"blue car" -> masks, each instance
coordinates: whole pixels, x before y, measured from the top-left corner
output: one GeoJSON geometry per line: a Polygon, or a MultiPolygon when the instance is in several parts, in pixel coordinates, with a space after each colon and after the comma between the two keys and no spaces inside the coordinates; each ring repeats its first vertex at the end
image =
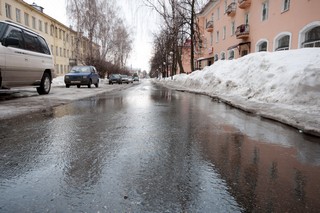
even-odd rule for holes
{"type": "Polygon", "coordinates": [[[96,88],[97,87],[99,86],[99,75],[97,72],[95,67],[93,66],[74,66],[69,73],[65,75],[64,79],[65,85],[66,83],[66,88],[68,88],[72,85],[76,85],[79,89],[81,85],[85,85],[89,87],[87,88],[91,88],[91,85],[94,84],[96,88]]]}

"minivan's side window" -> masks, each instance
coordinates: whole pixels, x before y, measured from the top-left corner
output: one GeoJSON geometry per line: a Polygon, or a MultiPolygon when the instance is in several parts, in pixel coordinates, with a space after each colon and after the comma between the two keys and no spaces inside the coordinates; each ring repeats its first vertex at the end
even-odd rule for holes
{"type": "Polygon", "coordinates": [[[41,46],[41,52],[46,54],[50,55],[50,51],[48,46],[44,39],[42,37],[38,37],[39,42],[41,46]]]}
{"type": "Polygon", "coordinates": [[[35,36],[26,32],[24,34],[25,45],[25,49],[30,51],[41,52],[40,49],[39,43],[38,42],[35,36]]]}
{"type": "Polygon", "coordinates": [[[8,31],[6,38],[8,39],[12,38],[10,39],[16,39],[20,42],[19,43],[18,45],[9,45],[12,47],[19,48],[23,48],[23,43],[22,32],[19,28],[11,27],[10,28],[8,31]]]}

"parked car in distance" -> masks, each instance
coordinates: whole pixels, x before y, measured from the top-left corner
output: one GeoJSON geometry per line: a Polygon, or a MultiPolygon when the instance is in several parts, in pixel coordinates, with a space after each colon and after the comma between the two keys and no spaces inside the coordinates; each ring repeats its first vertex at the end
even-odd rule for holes
{"type": "Polygon", "coordinates": [[[136,77],[133,77],[133,81],[139,81],[139,77],[138,76],[134,76],[136,77]]]}
{"type": "Polygon", "coordinates": [[[129,83],[133,83],[133,77],[132,76],[128,76],[128,79],[129,83]]]}
{"type": "Polygon", "coordinates": [[[121,75],[121,79],[122,83],[126,83],[129,84],[129,80],[127,75],[121,75]]]}
{"type": "Polygon", "coordinates": [[[89,87],[87,88],[91,88],[91,85],[94,84],[96,88],[97,87],[99,86],[99,75],[97,72],[95,67],[93,66],[73,66],[69,73],[65,75],[64,80],[65,83],[67,88],[68,88],[72,85],[76,85],[79,89],[81,85],[85,85],[89,87]]]}
{"type": "Polygon", "coordinates": [[[117,83],[120,84],[122,83],[121,76],[120,74],[111,74],[109,77],[109,84],[117,83]]]}
{"type": "Polygon", "coordinates": [[[12,87],[29,86],[34,86],[40,95],[49,93],[51,88],[52,79],[55,77],[53,57],[46,41],[42,36],[35,32],[18,24],[8,21],[0,21],[0,88],[8,89],[12,87]]]}

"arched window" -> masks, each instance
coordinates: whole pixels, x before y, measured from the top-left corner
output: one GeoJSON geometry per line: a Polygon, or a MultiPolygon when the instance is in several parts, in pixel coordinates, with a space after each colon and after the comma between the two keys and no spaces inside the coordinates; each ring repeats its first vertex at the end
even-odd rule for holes
{"type": "Polygon", "coordinates": [[[225,60],[225,52],[221,52],[221,60],[225,60]]]}
{"type": "Polygon", "coordinates": [[[214,57],[214,61],[218,61],[219,59],[219,58],[218,54],[215,54],[214,57]]]}
{"type": "Polygon", "coordinates": [[[318,27],[315,27],[311,29],[305,33],[305,41],[303,43],[303,47],[320,47],[320,26],[316,26],[318,27]]]}
{"type": "Polygon", "coordinates": [[[283,33],[285,34],[281,34],[276,38],[274,43],[275,45],[274,49],[275,51],[288,50],[290,49],[290,45],[291,35],[287,33],[283,33]]]}
{"type": "Polygon", "coordinates": [[[258,47],[258,51],[260,52],[263,51],[267,51],[267,42],[265,41],[263,42],[261,42],[258,47]]]}
{"type": "Polygon", "coordinates": [[[229,55],[228,60],[230,60],[234,59],[234,50],[230,50],[228,54],[229,55]]]}

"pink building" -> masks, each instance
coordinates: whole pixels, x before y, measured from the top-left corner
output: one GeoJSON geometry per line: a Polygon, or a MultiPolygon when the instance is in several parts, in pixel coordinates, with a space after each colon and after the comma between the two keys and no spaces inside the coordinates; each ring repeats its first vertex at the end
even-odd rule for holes
{"type": "Polygon", "coordinates": [[[223,0],[210,0],[204,8],[198,15],[198,20],[201,30],[200,41],[197,45],[197,51],[195,55],[196,60],[196,67],[200,69],[206,66],[211,65],[214,61],[238,58],[247,54],[260,51],[276,51],[309,47],[320,47],[320,0],[223,0]]]}

